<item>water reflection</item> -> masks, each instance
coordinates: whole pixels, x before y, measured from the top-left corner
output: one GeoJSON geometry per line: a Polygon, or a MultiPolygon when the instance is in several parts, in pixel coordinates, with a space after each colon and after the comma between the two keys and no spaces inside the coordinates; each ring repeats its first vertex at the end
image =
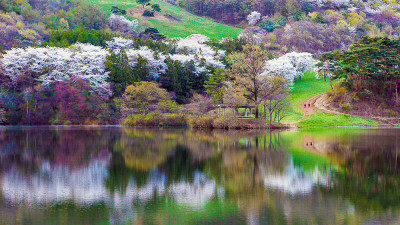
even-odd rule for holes
{"type": "Polygon", "coordinates": [[[87,223],[108,224],[122,224],[126,223],[157,224],[227,223],[242,224],[287,224],[384,223],[397,223],[400,198],[397,190],[400,185],[397,151],[399,134],[396,130],[322,129],[259,133],[255,131],[232,131],[150,130],[115,127],[43,127],[39,128],[5,128],[0,130],[0,224],[26,223],[45,224],[83,224],[87,223]]]}

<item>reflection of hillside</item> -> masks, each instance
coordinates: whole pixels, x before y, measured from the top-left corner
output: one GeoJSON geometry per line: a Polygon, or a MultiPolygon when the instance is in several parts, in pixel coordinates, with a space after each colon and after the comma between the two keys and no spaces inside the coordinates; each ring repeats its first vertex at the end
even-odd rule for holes
{"type": "MultiPolygon", "coordinates": [[[[40,130],[33,132],[22,130],[0,131],[0,224],[15,223],[17,216],[29,219],[21,222],[40,224],[50,221],[56,223],[62,220],[62,209],[68,212],[67,223],[72,224],[84,217],[86,209],[91,219],[85,222],[123,224],[132,222],[139,224],[192,224],[199,221],[206,224],[215,224],[223,219],[223,223],[314,224],[361,224],[370,216],[370,221],[384,221],[370,215],[385,211],[390,207],[396,215],[399,198],[398,190],[399,184],[395,134],[382,132],[377,133],[359,132],[350,137],[348,132],[322,135],[311,130],[303,130],[292,132],[194,131],[181,129],[145,130],[129,128],[93,128],[75,129],[69,130],[40,130]],[[330,167],[330,158],[341,164],[340,172],[330,167]],[[41,215],[41,220],[34,215],[41,215]]],[[[397,216],[389,217],[388,221],[397,221],[397,216]]]]}
{"type": "Polygon", "coordinates": [[[57,165],[67,165],[71,168],[77,168],[89,165],[92,158],[107,156],[108,152],[108,148],[111,144],[113,140],[119,133],[109,129],[100,130],[88,127],[82,127],[78,129],[52,128],[30,128],[22,129],[18,128],[0,129],[0,170],[7,168],[13,165],[27,173],[38,170],[44,160],[57,165]]]}
{"type": "Polygon", "coordinates": [[[371,129],[349,135],[348,130],[346,130],[342,133],[336,133],[329,135],[322,135],[317,131],[307,131],[303,132],[301,141],[298,142],[302,147],[311,151],[321,153],[326,155],[335,162],[343,169],[343,173],[336,174],[332,187],[328,192],[345,197],[353,202],[358,208],[380,210],[390,207],[400,207],[398,187],[400,186],[400,164],[398,154],[400,146],[400,131],[397,129],[390,130],[384,129],[371,129]],[[309,143],[313,143],[312,147],[309,143]]]}

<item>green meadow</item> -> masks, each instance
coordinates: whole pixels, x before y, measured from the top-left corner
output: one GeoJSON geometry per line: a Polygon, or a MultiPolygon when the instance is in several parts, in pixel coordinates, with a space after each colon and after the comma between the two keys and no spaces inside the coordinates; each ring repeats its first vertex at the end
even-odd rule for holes
{"type": "Polygon", "coordinates": [[[329,80],[325,81],[322,79],[324,78],[318,79],[315,78],[315,74],[310,72],[306,72],[301,80],[295,80],[294,85],[292,89],[290,94],[292,106],[292,111],[290,115],[285,119],[285,122],[290,122],[294,123],[299,127],[320,127],[343,126],[348,126],[371,125],[376,124],[371,120],[355,116],[331,113],[324,112],[316,110],[311,116],[303,116],[303,103],[312,97],[330,91],[330,84],[329,80]]]}
{"type": "MultiPolygon", "coordinates": [[[[149,27],[157,28],[161,33],[171,38],[186,37],[192,34],[201,34],[213,39],[220,40],[226,37],[236,37],[242,30],[242,29],[218,23],[206,18],[197,16],[190,13],[179,7],[172,5],[160,0],[152,0],[151,4],[159,4],[162,10],[162,14],[167,14],[179,19],[181,21],[165,21],[150,19],[138,19],[127,16],[128,19],[136,19],[143,24],[145,24],[149,27]]],[[[83,0],[88,3],[100,6],[109,16],[111,13],[111,7],[115,5],[120,8],[126,10],[136,7],[141,7],[141,5],[137,4],[135,0],[83,0]]]]}

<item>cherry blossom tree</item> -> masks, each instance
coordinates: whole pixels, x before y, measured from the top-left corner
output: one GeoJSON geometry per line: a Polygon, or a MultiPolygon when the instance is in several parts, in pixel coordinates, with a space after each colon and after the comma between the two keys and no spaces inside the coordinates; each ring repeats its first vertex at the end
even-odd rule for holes
{"type": "Polygon", "coordinates": [[[17,78],[23,75],[25,70],[39,75],[35,76],[36,81],[40,81],[44,86],[48,86],[52,83],[68,80],[73,76],[78,77],[88,82],[96,92],[111,95],[110,84],[107,82],[109,74],[105,67],[106,56],[110,54],[109,49],[114,49],[117,53],[122,47],[126,51],[130,66],[133,70],[138,62],[139,57],[146,60],[150,69],[150,77],[155,80],[161,75],[167,73],[168,69],[166,62],[168,58],[180,62],[182,66],[189,62],[193,62],[195,74],[210,73],[210,68],[225,68],[222,59],[225,55],[225,51],[218,51],[204,43],[210,39],[202,35],[192,35],[184,39],[169,41],[176,49],[177,54],[162,53],[156,52],[145,46],[140,47],[139,49],[133,48],[133,40],[121,38],[116,38],[106,43],[108,49],[89,44],[82,44],[78,43],[67,48],[49,47],[29,47],[25,49],[19,48],[14,48],[6,52],[0,60],[5,76],[15,82],[17,78]]]}
{"type": "Polygon", "coordinates": [[[105,58],[108,53],[108,51],[100,47],[87,44],[77,44],[67,48],[58,48],[54,47],[40,48],[36,48],[30,47],[25,49],[19,48],[14,48],[8,51],[4,55],[2,60],[6,76],[10,77],[14,81],[26,70],[32,71],[41,75],[38,79],[43,85],[47,86],[52,82],[68,80],[72,76],[80,77],[90,83],[90,84],[99,88],[103,87],[107,88],[107,81],[108,74],[105,70],[105,58]]]}
{"type": "Polygon", "coordinates": [[[131,21],[127,19],[122,15],[118,15],[112,14],[109,18],[109,25],[112,29],[126,31],[131,31],[135,29],[136,29],[139,24],[137,20],[133,20],[131,21]]]}
{"type": "Polygon", "coordinates": [[[299,77],[301,80],[301,76],[307,71],[311,70],[315,64],[315,60],[312,58],[312,54],[303,52],[303,53],[292,52],[287,54],[283,56],[272,60],[266,61],[264,70],[262,74],[263,76],[276,75],[280,76],[282,75],[293,84],[295,77],[299,77]]]}
{"type": "Polygon", "coordinates": [[[261,18],[261,13],[257,12],[258,11],[253,11],[252,13],[247,16],[247,20],[249,25],[253,25],[257,24],[257,23],[261,18]]]}

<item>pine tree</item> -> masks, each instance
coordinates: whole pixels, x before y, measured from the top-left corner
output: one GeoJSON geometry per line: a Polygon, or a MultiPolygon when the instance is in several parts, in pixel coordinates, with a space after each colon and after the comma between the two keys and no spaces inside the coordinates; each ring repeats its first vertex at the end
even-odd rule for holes
{"type": "Polygon", "coordinates": [[[134,75],[133,71],[129,65],[129,61],[126,53],[124,49],[121,49],[117,55],[113,50],[110,50],[110,54],[106,58],[105,67],[106,65],[106,71],[110,72],[108,81],[112,83],[111,88],[113,92],[114,96],[118,97],[122,96],[122,95],[125,90],[126,86],[132,84],[137,81],[139,81],[134,75]]]}
{"type": "Polygon", "coordinates": [[[137,60],[139,60],[138,61],[133,70],[134,70],[134,73],[135,81],[150,81],[150,69],[148,65],[148,60],[144,58],[141,56],[139,56],[137,60]]]}
{"type": "Polygon", "coordinates": [[[223,70],[219,68],[217,68],[214,73],[210,76],[209,80],[206,81],[204,86],[206,90],[207,93],[210,94],[215,104],[222,102],[222,76],[223,70]]]}

